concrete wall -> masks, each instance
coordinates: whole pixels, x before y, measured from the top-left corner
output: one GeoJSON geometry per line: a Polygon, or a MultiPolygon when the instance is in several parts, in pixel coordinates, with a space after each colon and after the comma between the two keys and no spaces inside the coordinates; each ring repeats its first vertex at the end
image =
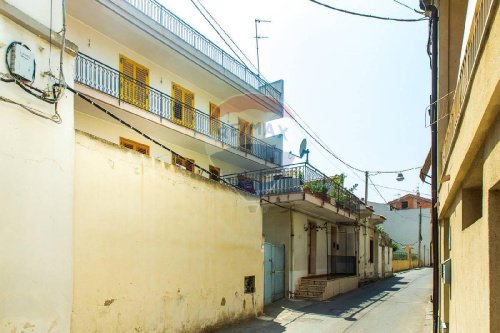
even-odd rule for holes
{"type": "Polygon", "coordinates": [[[407,270],[418,267],[418,260],[411,260],[405,259],[407,260],[392,260],[392,266],[393,272],[398,272],[402,271],[407,270]]]}
{"type": "Polygon", "coordinates": [[[154,159],[87,135],[76,132],[76,155],[74,245],[74,294],[72,332],[159,332],[194,331],[261,313],[263,306],[263,286],[262,213],[258,199],[154,159]],[[244,294],[244,276],[255,276],[257,291],[253,294],[244,294]]]}
{"type": "MultiPolygon", "coordinates": [[[[74,139],[73,120],[73,95],[66,92],[57,107],[62,119],[61,125],[39,117],[16,105],[0,101],[0,139],[3,143],[0,148],[0,320],[0,332],[69,332],[72,297],[72,234],[74,139]]],[[[8,1],[27,11],[29,16],[17,11],[4,2],[0,2],[0,72],[7,73],[4,59],[7,46],[14,40],[28,45],[35,55],[37,68],[34,86],[45,90],[49,82],[39,74],[48,70],[49,44],[44,38],[49,29],[45,26],[49,5],[49,0],[28,4],[21,1],[8,1]],[[7,15],[17,16],[23,26],[13,22],[7,15]]],[[[0,96],[30,107],[49,117],[54,116],[54,106],[39,100],[25,92],[14,83],[0,82],[0,96]]],[[[72,85],[73,57],[65,53],[64,68],[68,84],[72,85]]],[[[59,49],[53,44],[52,70],[57,76],[59,65],[59,49]]],[[[60,10],[60,1],[54,1],[54,5],[60,10]]]]}

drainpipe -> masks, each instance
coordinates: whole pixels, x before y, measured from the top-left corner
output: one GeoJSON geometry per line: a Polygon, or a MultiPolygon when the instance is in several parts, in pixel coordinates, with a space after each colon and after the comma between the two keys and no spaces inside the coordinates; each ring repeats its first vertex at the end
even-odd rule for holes
{"type": "Polygon", "coordinates": [[[294,263],[293,259],[294,243],[294,233],[293,212],[291,206],[289,209],[290,231],[290,243],[289,270],[289,295],[293,296],[294,295],[293,288],[293,277],[294,263]]]}
{"type": "Polygon", "coordinates": [[[437,122],[437,97],[438,93],[437,89],[438,79],[438,9],[429,3],[431,1],[425,1],[424,5],[421,1],[421,7],[425,6],[425,10],[431,12],[431,20],[432,62],[432,83],[430,116],[431,126],[431,159],[432,163],[431,170],[432,174],[431,178],[432,198],[432,232],[433,254],[433,332],[438,333],[439,329],[439,229],[437,203],[438,188],[437,179],[437,161],[438,163],[437,140],[438,131],[437,122]]]}

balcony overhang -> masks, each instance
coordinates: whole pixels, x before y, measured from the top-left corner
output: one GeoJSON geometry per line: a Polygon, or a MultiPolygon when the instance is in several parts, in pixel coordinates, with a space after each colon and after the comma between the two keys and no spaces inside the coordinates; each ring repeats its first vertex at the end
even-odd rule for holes
{"type": "Polygon", "coordinates": [[[368,221],[374,225],[378,225],[383,223],[386,219],[384,216],[376,214],[372,214],[368,221]]]}
{"type": "Polygon", "coordinates": [[[296,211],[332,222],[346,222],[353,223],[358,220],[359,215],[354,212],[339,207],[306,192],[299,192],[297,193],[292,193],[272,195],[262,196],[261,203],[263,207],[282,208],[291,208],[296,211]]]}
{"type": "MultiPolygon", "coordinates": [[[[126,1],[122,0],[101,0],[91,1],[74,0],[68,1],[67,10],[69,15],[107,36],[113,40],[140,54],[147,56],[150,60],[161,66],[190,81],[213,95],[225,100],[234,96],[250,94],[250,96],[267,109],[273,111],[265,113],[266,121],[281,118],[283,114],[283,104],[281,99],[277,101],[262,94],[255,88],[209,57],[196,49],[126,1]]],[[[272,87],[279,86],[279,83],[267,83],[266,87],[272,87]]]]}
{"type": "MultiPolygon", "coordinates": [[[[153,138],[169,145],[179,146],[192,151],[200,153],[213,159],[229,163],[245,170],[257,170],[263,167],[275,167],[279,165],[270,163],[251,154],[234,148],[217,140],[199,133],[192,129],[173,123],[158,116],[127,103],[122,102],[115,98],[86,86],[75,82],[75,89],[90,97],[112,113],[153,138]]],[[[121,125],[121,124],[85,101],[75,96],[75,110],[96,118],[121,125]]]]}

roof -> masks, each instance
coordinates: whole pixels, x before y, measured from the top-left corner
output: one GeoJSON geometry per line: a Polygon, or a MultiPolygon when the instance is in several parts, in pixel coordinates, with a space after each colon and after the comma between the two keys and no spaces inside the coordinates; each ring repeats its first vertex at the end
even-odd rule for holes
{"type": "Polygon", "coordinates": [[[426,182],[426,178],[429,172],[431,164],[431,150],[429,150],[423,165],[420,171],[420,179],[424,182],[426,182]]]}
{"type": "Polygon", "coordinates": [[[389,203],[390,204],[398,202],[402,200],[402,199],[409,198],[414,198],[418,200],[423,201],[430,203],[431,203],[431,200],[427,198],[414,194],[407,194],[399,198],[393,200],[387,203],[389,203]]]}

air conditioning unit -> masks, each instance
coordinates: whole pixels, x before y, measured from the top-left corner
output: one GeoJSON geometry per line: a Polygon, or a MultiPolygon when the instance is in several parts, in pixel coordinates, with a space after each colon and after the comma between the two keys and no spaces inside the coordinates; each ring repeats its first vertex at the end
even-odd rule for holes
{"type": "Polygon", "coordinates": [[[441,275],[442,283],[446,284],[450,284],[451,282],[451,258],[446,260],[441,264],[441,275]]]}

